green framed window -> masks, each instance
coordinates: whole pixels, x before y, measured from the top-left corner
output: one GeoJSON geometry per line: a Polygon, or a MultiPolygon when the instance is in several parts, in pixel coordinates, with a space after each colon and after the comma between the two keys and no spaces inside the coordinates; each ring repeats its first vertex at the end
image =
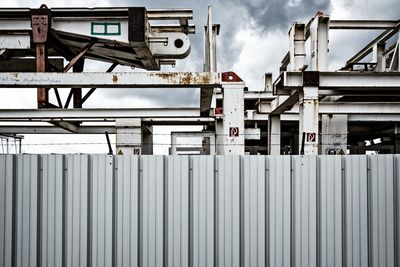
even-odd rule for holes
{"type": "Polygon", "coordinates": [[[121,35],[121,23],[119,22],[92,22],[91,25],[91,35],[121,35]]]}

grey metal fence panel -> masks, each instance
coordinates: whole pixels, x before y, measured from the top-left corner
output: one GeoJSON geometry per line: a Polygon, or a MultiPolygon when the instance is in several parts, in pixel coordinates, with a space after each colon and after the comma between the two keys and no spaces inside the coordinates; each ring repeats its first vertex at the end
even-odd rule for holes
{"type": "Polygon", "coordinates": [[[217,156],[217,177],[216,199],[217,229],[217,255],[217,266],[240,266],[240,177],[241,173],[240,166],[240,156],[217,156]]]}
{"type": "Polygon", "coordinates": [[[318,214],[320,224],[319,231],[319,249],[320,253],[319,264],[321,266],[342,266],[342,211],[342,160],[341,156],[321,156],[319,159],[319,179],[318,196],[319,210],[318,214]]]}
{"type": "Polygon", "coordinates": [[[398,266],[400,251],[400,155],[355,156],[172,156],[52,155],[0,155],[0,266],[181,266],[398,266]]]}
{"type": "Polygon", "coordinates": [[[63,230],[63,189],[64,157],[61,155],[43,155],[41,162],[42,173],[41,180],[41,192],[40,196],[41,212],[40,224],[41,242],[41,266],[62,266],[63,230]]]}
{"type": "Polygon", "coordinates": [[[369,192],[370,192],[369,200],[370,206],[369,208],[370,212],[370,262],[371,266],[394,266],[394,183],[394,160],[393,155],[381,155],[379,156],[369,156],[370,184],[369,192]]]}
{"type": "Polygon", "coordinates": [[[189,266],[189,156],[169,156],[168,158],[167,187],[167,203],[168,207],[166,212],[167,234],[168,243],[167,244],[167,260],[168,266],[189,266]]]}
{"type": "Polygon", "coordinates": [[[139,156],[117,156],[117,170],[115,180],[116,195],[115,198],[115,221],[116,219],[115,228],[116,226],[115,233],[116,237],[115,240],[116,262],[115,266],[137,266],[139,258],[138,252],[139,246],[139,181],[139,156]]]}
{"type": "Polygon", "coordinates": [[[164,160],[163,156],[141,156],[141,172],[142,174],[140,178],[141,189],[140,226],[140,260],[141,266],[163,266],[164,256],[164,206],[164,160]]]}
{"type": "Polygon", "coordinates": [[[368,201],[367,165],[367,157],[355,155],[344,157],[345,176],[344,179],[344,193],[345,199],[344,206],[345,210],[344,217],[345,215],[344,226],[345,231],[344,238],[345,238],[344,242],[346,266],[350,266],[359,267],[368,266],[368,209],[367,205],[368,201]]]}
{"type": "Polygon", "coordinates": [[[192,174],[191,181],[191,203],[192,203],[190,211],[191,215],[191,249],[190,253],[191,257],[191,264],[193,267],[208,266],[214,266],[214,209],[215,175],[214,156],[199,156],[197,157],[191,157],[192,174]]]}
{"type": "Polygon", "coordinates": [[[3,266],[8,267],[12,265],[12,238],[13,224],[12,219],[13,191],[14,163],[14,156],[10,155],[0,155],[0,265],[3,266]]]}
{"type": "Polygon", "coordinates": [[[93,155],[91,158],[91,200],[90,198],[91,212],[91,239],[90,243],[91,247],[91,262],[92,266],[112,266],[112,255],[113,209],[112,205],[113,197],[113,176],[114,172],[113,159],[113,155],[93,155]]]}
{"type": "Polygon", "coordinates": [[[15,244],[14,251],[15,255],[14,264],[16,266],[37,266],[38,234],[38,199],[39,155],[16,155],[16,185],[15,222],[15,244]]]}
{"type": "Polygon", "coordinates": [[[293,214],[292,223],[293,235],[292,244],[293,262],[294,266],[308,266],[312,267],[317,265],[317,156],[292,156],[293,174],[292,180],[293,192],[292,190],[293,197],[292,208],[293,214]]]}
{"type": "Polygon", "coordinates": [[[242,212],[241,216],[242,222],[242,252],[241,254],[242,266],[265,266],[266,247],[265,246],[266,242],[265,237],[266,233],[265,229],[266,221],[265,219],[266,215],[266,168],[265,163],[267,159],[263,156],[244,156],[242,159],[242,165],[241,186],[242,212]]]}
{"type": "Polygon", "coordinates": [[[64,259],[66,267],[79,266],[87,266],[88,260],[88,248],[89,218],[88,214],[89,210],[89,155],[67,155],[65,163],[66,174],[65,175],[65,205],[64,209],[65,219],[65,244],[64,259]]]}
{"type": "Polygon", "coordinates": [[[400,264],[400,155],[394,155],[394,167],[395,173],[394,171],[395,183],[395,234],[395,266],[399,266],[400,264]]]}
{"type": "Polygon", "coordinates": [[[268,223],[269,227],[268,232],[268,244],[269,266],[274,266],[279,267],[290,266],[291,258],[291,177],[291,156],[272,156],[268,158],[268,223]]]}

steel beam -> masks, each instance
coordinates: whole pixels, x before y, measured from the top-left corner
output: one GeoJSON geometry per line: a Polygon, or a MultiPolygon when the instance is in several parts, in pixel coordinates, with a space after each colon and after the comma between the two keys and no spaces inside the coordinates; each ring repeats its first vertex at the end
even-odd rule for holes
{"type": "Polygon", "coordinates": [[[94,87],[101,88],[188,88],[213,87],[221,87],[221,73],[182,72],[134,72],[112,73],[26,73],[13,73],[5,72],[0,74],[0,88],[27,88],[46,87],[69,88],[90,88],[94,87]]]}
{"type": "Polygon", "coordinates": [[[73,120],[84,121],[88,119],[100,119],[102,120],[120,118],[140,118],[149,117],[153,118],[172,117],[182,118],[187,117],[199,117],[200,113],[198,108],[158,108],[152,109],[147,109],[18,109],[14,110],[8,109],[4,109],[0,110],[0,120],[7,121],[46,121],[50,120],[54,121],[69,120],[73,120]]]}
{"type": "Polygon", "coordinates": [[[390,29],[395,28],[399,22],[398,20],[331,20],[330,23],[329,28],[332,29],[358,30],[369,30],[390,29]]]}
{"type": "MultiPolygon", "coordinates": [[[[71,131],[54,126],[35,126],[29,125],[26,126],[0,125],[0,133],[5,134],[12,134],[16,133],[21,134],[71,134],[71,131]]],[[[115,126],[81,126],[76,128],[76,134],[104,134],[106,130],[111,134],[115,134],[115,126]]]]}
{"type": "Polygon", "coordinates": [[[346,62],[346,66],[343,68],[348,68],[351,64],[356,63],[365,58],[368,54],[372,52],[373,48],[377,43],[381,43],[385,42],[393,36],[399,31],[400,27],[400,21],[397,21],[397,24],[393,28],[385,30],[385,31],[372,41],[346,62]]]}
{"type": "MultiPolygon", "coordinates": [[[[395,95],[400,95],[400,75],[396,72],[383,72],[379,73],[367,72],[352,72],[345,71],[341,72],[318,72],[319,80],[319,92],[320,96],[329,95],[341,95],[355,93],[359,95],[366,95],[375,94],[382,95],[386,94],[395,95]]],[[[303,72],[283,72],[274,85],[274,91],[279,94],[286,95],[291,94],[292,90],[297,90],[302,88],[303,84],[303,72]]]]}

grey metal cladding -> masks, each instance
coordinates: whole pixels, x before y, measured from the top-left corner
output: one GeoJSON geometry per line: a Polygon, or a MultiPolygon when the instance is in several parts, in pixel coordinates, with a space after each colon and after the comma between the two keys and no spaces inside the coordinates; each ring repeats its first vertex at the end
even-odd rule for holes
{"type": "Polygon", "coordinates": [[[241,254],[242,266],[250,267],[257,266],[265,266],[266,260],[265,258],[266,254],[266,174],[266,158],[263,156],[244,156],[242,159],[241,191],[242,210],[241,208],[242,232],[242,249],[241,254]]]}
{"type": "Polygon", "coordinates": [[[16,155],[15,198],[15,228],[13,244],[14,261],[13,266],[37,266],[38,233],[38,216],[39,212],[38,207],[39,161],[39,155],[16,155]]]}
{"type": "Polygon", "coordinates": [[[395,253],[395,266],[399,266],[400,264],[400,155],[396,154],[398,155],[394,155],[394,175],[395,201],[395,253]]]}
{"type": "Polygon", "coordinates": [[[292,205],[292,232],[292,261],[294,266],[308,266],[312,267],[317,265],[317,182],[317,156],[292,156],[293,175],[292,178],[292,194],[293,200],[292,205]]]}
{"type": "Polygon", "coordinates": [[[167,266],[185,267],[189,265],[189,156],[170,156],[168,159],[167,170],[167,207],[166,214],[167,236],[167,266]]]}
{"type": "Polygon", "coordinates": [[[345,266],[350,266],[359,267],[368,266],[368,193],[367,170],[367,157],[363,155],[344,156],[344,200],[345,217],[344,224],[344,242],[345,266]]]}
{"type": "Polygon", "coordinates": [[[274,266],[279,267],[290,266],[291,252],[291,156],[271,156],[267,158],[268,160],[268,192],[267,196],[268,202],[268,244],[269,266],[274,266]]]}
{"type": "Polygon", "coordinates": [[[216,156],[217,166],[217,173],[216,177],[217,181],[216,196],[217,219],[216,232],[217,245],[216,266],[240,266],[240,184],[240,177],[241,173],[240,166],[240,156],[216,156]]]}
{"type": "Polygon", "coordinates": [[[13,201],[13,186],[14,180],[13,178],[15,174],[14,165],[15,159],[13,155],[2,155],[0,158],[0,265],[7,267],[12,265],[12,239],[13,223],[12,219],[13,201]]]}
{"type": "Polygon", "coordinates": [[[381,155],[379,156],[368,156],[369,164],[369,195],[368,197],[370,205],[369,209],[370,249],[369,253],[370,257],[370,266],[394,266],[394,183],[394,160],[393,155],[381,155]]]}
{"type": "Polygon", "coordinates": [[[91,247],[91,262],[92,266],[112,266],[112,255],[113,209],[112,205],[113,199],[113,176],[114,172],[113,159],[114,159],[112,155],[92,155],[90,158],[91,169],[90,186],[91,194],[90,198],[91,210],[90,214],[91,222],[90,221],[91,231],[90,235],[91,237],[90,243],[91,247]]]}
{"type": "Polygon", "coordinates": [[[64,208],[65,220],[64,250],[65,264],[66,267],[79,266],[87,266],[88,260],[88,244],[89,218],[88,214],[89,210],[89,155],[66,155],[65,170],[65,189],[64,193],[65,197],[65,204],[64,208]]]}
{"type": "Polygon", "coordinates": [[[318,247],[320,252],[319,265],[329,267],[338,266],[342,266],[343,255],[342,254],[342,237],[343,233],[342,226],[343,222],[342,213],[343,212],[342,205],[343,201],[342,184],[342,156],[320,156],[318,162],[319,178],[318,189],[318,199],[319,207],[318,218],[320,226],[319,229],[319,242],[318,247]]]}
{"type": "Polygon", "coordinates": [[[164,156],[142,156],[140,161],[141,165],[140,168],[141,172],[140,183],[141,196],[140,217],[140,266],[163,266],[164,256],[164,156]]]}
{"type": "Polygon", "coordinates": [[[191,207],[190,212],[191,220],[191,235],[190,252],[191,266],[195,267],[206,266],[214,266],[215,253],[214,248],[214,224],[215,200],[214,196],[215,188],[215,162],[213,156],[199,156],[190,158],[192,167],[191,184],[190,193],[191,191],[191,207]]]}
{"type": "Polygon", "coordinates": [[[43,155],[41,162],[42,175],[41,178],[41,192],[40,196],[41,212],[40,224],[41,242],[41,266],[62,266],[63,240],[62,236],[63,226],[63,193],[64,155],[43,155]]]}
{"type": "Polygon", "coordinates": [[[356,266],[399,266],[400,244],[400,155],[304,156],[124,156],[100,155],[0,155],[0,266],[356,266]]]}
{"type": "Polygon", "coordinates": [[[115,178],[115,186],[116,190],[115,203],[115,236],[115,249],[116,253],[114,266],[137,266],[139,262],[139,209],[139,157],[130,155],[131,156],[116,156],[117,166],[115,178]]]}

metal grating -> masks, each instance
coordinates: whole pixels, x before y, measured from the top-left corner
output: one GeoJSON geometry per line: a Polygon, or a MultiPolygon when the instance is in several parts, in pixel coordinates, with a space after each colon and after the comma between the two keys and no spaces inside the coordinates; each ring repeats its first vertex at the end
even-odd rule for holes
{"type": "Polygon", "coordinates": [[[400,219],[400,155],[360,156],[123,156],[101,155],[0,155],[0,266],[7,266],[213,266],[398,266],[400,219]]]}

